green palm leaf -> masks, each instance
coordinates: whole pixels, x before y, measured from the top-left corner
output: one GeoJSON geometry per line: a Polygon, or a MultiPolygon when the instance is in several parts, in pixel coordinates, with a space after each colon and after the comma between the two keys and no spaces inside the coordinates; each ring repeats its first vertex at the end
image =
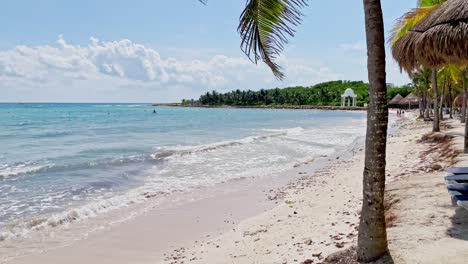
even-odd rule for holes
{"type": "Polygon", "coordinates": [[[245,8],[240,17],[240,22],[238,27],[238,31],[242,39],[241,46],[242,51],[256,64],[260,59],[269,66],[275,76],[279,79],[283,79],[284,75],[280,67],[275,61],[283,50],[285,44],[288,43],[287,36],[294,36],[295,31],[293,27],[298,25],[301,21],[302,14],[300,9],[306,7],[308,0],[248,0],[245,8]]]}

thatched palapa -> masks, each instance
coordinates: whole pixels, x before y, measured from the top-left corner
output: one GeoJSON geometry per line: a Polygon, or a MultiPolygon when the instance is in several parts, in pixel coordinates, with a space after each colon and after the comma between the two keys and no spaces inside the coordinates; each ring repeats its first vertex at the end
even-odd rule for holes
{"type": "Polygon", "coordinates": [[[406,34],[398,40],[392,46],[392,52],[393,56],[402,69],[409,73],[420,68],[422,66],[434,69],[447,64],[464,65],[468,65],[468,0],[447,0],[420,21],[406,34]]]}
{"type": "MultiPolygon", "coordinates": [[[[463,104],[463,94],[462,94],[460,95],[459,95],[454,99],[453,104],[454,107],[459,107],[459,108],[463,107],[462,102],[463,104]]],[[[467,101],[468,103],[468,99],[467,97],[467,101]]]]}
{"type": "Polygon", "coordinates": [[[447,64],[468,65],[468,0],[448,0],[416,24],[411,30],[413,32],[419,32],[415,45],[415,57],[424,65],[431,68],[435,68],[447,64]]]}
{"type": "Polygon", "coordinates": [[[388,103],[390,107],[391,106],[394,106],[399,105],[400,101],[405,98],[402,97],[404,96],[402,96],[399,94],[398,94],[388,103]]]}
{"type": "Polygon", "coordinates": [[[416,59],[415,52],[416,41],[419,34],[421,33],[413,32],[408,32],[400,38],[392,46],[392,54],[394,58],[399,65],[401,70],[403,69],[409,74],[417,68],[420,67],[416,59]]]}
{"type": "Polygon", "coordinates": [[[401,100],[400,99],[399,105],[406,107],[412,108],[410,107],[414,106],[418,106],[419,104],[419,97],[416,96],[412,93],[410,93],[410,94],[401,100]]]}

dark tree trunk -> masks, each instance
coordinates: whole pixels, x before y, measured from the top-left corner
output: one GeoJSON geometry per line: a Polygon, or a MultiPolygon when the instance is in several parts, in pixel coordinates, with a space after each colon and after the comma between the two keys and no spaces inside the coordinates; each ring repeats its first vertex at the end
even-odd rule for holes
{"type": "MultiPolygon", "coordinates": [[[[465,124],[464,143],[464,153],[467,154],[468,152],[468,123],[466,119],[466,114],[465,117],[465,124]]],[[[465,97],[466,97],[467,91],[467,85],[468,85],[466,80],[467,78],[467,69],[466,67],[462,73],[463,87],[465,97]]],[[[466,100],[464,100],[465,110],[466,108],[466,100]]]]}
{"type": "Polygon", "coordinates": [[[467,107],[466,103],[468,94],[467,93],[466,85],[464,85],[463,90],[463,96],[462,109],[461,122],[464,123],[465,123],[466,119],[466,111],[467,107]]]}
{"type": "Polygon", "coordinates": [[[419,96],[420,97],[419,104],[419,118],[424,118],[425,104],[424,92],[421,92],[421,91],[420,87],[415,88],[420,91],[419,96]]]}
{"type": "Polygon", "coordinates": [[[425,101],[426,105],[425,110],[425,117],[424,115],[425,120],[429,120],[430,119],[430,115],[429,113],[431,106],[427,90],[427,88],[426,88],[424,93],[425,95],[425,101]]]}
{"type": "Polygon", "coordinates": [[[445,101],[444,103],[445,95],[445,91],[446,79],[443,80],[442,89],[440,103],[440,110],[439,114],[440,116],[440,120],[444,120],[443,114],[444,116],[443,110],[444,112],[444,107],[445,101]]]}
{"type": "Polygon", "coordinates": [[[364,262],[370,262],[378,259],[387,253],[387,238],[384,208],[385,174],[386,160],[386,145],[387,137],[388,115],[385,62],[385,43],[383,17],[380,0],[364,0],[368,63],[369,93],[369,103],[367,121],[367,128],[365,158],[365,166],[363,174],[363,198],[358,239],[358,248],[357,252],[358,260],[364,262]]]}
{"type": "Polygon", "coordinates": [[[452,88],[452,84],[453,83],[449,82],[448,91],[448,96],[449,112],[449,118],[452,119],[453,119],[453,103],[452,88]]]}
{"type": "Polygon", "coordinates": [[[437,82],[437,71],[438,70],[434,69],[432,71],[432,86],[434,94],[434,111],[433,130],[431,131],[436,132],[440,132],[439,119],[438,95],[437,82]]]}
{"type": "Polygon", "coordinates": [[[424,97],[422,96],[420,96],[419,103],[419,118],[424,118],[424,97]]]}

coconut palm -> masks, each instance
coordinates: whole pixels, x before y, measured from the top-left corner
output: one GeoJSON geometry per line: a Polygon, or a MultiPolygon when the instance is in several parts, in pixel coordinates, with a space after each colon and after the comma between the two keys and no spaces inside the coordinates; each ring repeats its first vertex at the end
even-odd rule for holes
{"type": "MultiPolygon", "coordinates": [[[[414,46],[419,33],[410,31],[415,25],[446,1],[447,0],[418,0],[418,7],[405,14],[399,19],[397,21],[392,31],[389,41],[391,43],[393,56],[397,61],[399,63],[400,67],[406,69],[409,75],[415,70],[415,57],[414,46]]],[[[439,132],[440,130],[439,98],[438,97],[437,68],[432,68],[431,84],[434,94],[433,99],[434,111],[433,132],[439,132]]]]}
{"type": "MultiPolygon", "coordinates": [[[[363,0],[364,6],[366,35],[368,52],[369,101],[366,142],[363,194],[363,201],[359,231],[358,244],[358,260],[366,262],[376,260],[387,253],[387,238],[383,204],[385,185],[386,145],[387,136],[388,116],[385,64],[385,43],[383,18],[380,0],[363,0]]],[[[248,0],[245,8],[241,15],[238,30],[241,37],[241,48],[250,59],[256,63],[260,60],[264,62],[278,79],[282,79],[284,75],[282,69],[275,61],[282,51],[284,46],[287,42],[287,36],[291,37],[295,34],[293,27],[300,23],[302,14],[300,10],[307,5],[308,0],[248,0]]],[[[207,0],[199,0],[205,4],[207,0]]]]}
{"type": "Polygon", "coordinates": [[[430,119],[429,118],[429,111],[431,104],[429,98],[429,92],[428,92],[430,85],[430,79],[431,71],[426,69],[422,69],[417,72],[412,73],[410,77],[411,77],[414,86],[416,91],[416,93],[422,100],[420,110],[420,117],[425,119],[426,120],[430,119]]]}
{"type": "MultiPolygon", "coordinates": [[[[443,91],[441,101],[441,107],[443,102],[447,103],[448,102],[451,106],[450,102],[452,101],[451,95],[451,91],[454,87],[456,85],[460,83],[461,83],[461,78],[462,70],[461,68],[454,65],[446,65],[440,70],[439,75],[441,80],[442,90],[443,91]],[[447,95],[449,100],[444,100],[444,94],[448,94],[447,95]],[[447,91],[447,93],[444,93],[444,91],[447,91]]],[[[464,111],[466,112],[466,108],[467,107],[463,106],[464,111]]],[[[442,117],[442,112],[441,110],[440,116],[442,117]]],[[[451,109],[450,111],[450,115],[452,115],[451,109]]],[[[461,115],[464,116],[464,114],[461,115]]],[[[466,97],[465,100],[466,102],[466,97]]],[[[463,116],[462,119],[463,121],[463,116]]]]}

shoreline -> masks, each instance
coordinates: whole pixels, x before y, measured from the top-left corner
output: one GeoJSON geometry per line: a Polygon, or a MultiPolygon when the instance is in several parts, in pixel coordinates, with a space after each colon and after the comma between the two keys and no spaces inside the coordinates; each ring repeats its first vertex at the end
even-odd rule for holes
{"type": "Polygon", "coordinates": [[[169,103],[165,104],[151,104],[157,107],[161,106],[170,107],[174,107],[197,108],[222,108],[245,109],[277,109],[300,110],[317,110],[348,111],[367,111],[367,107],[351,107],[347,106],[343,107],[339,106],[324,106],[302,105],[262,105],[242,106],[220,105],[221,106],[207,105],[183,105],[179,103],[169,103]]]}
{"type": "MultiPolygon", "coordinates": [[[[95,234],[72,245],[17,259],[6,263],[24,264],[31,263],[77,263],[124,264],[128,263],[201,264],[236,263],[240,264],[263,263],[287,263],[326,263],[326,257],[356,245],[362,195],[362,173],[364,162],[363,141],[349,147],[347,153],[342,152],[322,159],[324,163],[310,162],[298,164],[278,177],[268,176],[264,178],[256,177],[226,183],[205,199],[197,199],[195,194],[178,207],[152,211],[140,217],[95,234]]],[[[389,125],[387,156],[386,213],[389,248],[395,264],[420,263],[439,263],[462,264],[468,257],[468,211],[452,206],[443,178],[445,169],[451,166],[468,166],[468,156],[461,155],[464,126],[453,120],[443,121],[443,131],[450,139],[442,141],[421,141],[421,136],[431,131],[431,123],[415,119],[416,112],[407,112],[406,116],[389,125]]],[[[205,194],[206,188],[199,193],[205,194]]]]}
{"type": "MultiPolygon", "coordinates": [[[[109,256],[114,256],[116,251],[124,254],[117,259],[113,259],[111,263],[128,263],[138,259],[137,263],[154,263],[155,259],[164,259],[164,253],[182,244],[187,246],[195,240],[201,240],[207,236],[214,237],[230,230],[233,225],[276,207],[282,196],[282,190],[292,182],[302,177],[304,170],[311,171],[319,170],[336,162],[346,160],[348,150],[361,148],[364,143],[363,137],[359,137],[349,145],[339,148],[331,155],[301,162],[281,172],[265,176],[254,176],[236,180],[232,180],[210,187],[205,187],[186,193],[175,195],[177,202],[174,206],[166,204],[174,200],[168,197],[160,208],[158,203],[154,203],[149,211],[115,225],[107,226],[91,233],[85,238],[74,241],[69,241],[65,244],[56,243],[52,249],[44,247],[43,252],[29,253],[0,263],[50,263],[58,260],[62,262],[73,263],[73,259],[83,261],[82,255],[89,255],[90,262],[101,261],[109,256]],[[251,204],[247,209],[244,204],[251,204]],[[169,235],[168,230],[175,231],[169,235]],[[128,241],[121,243],[117,241],[128,241]]],[[[94,221],[106,222],[104,217],[94,221]]],[[[86,222],[77,222],[77,224],[85,224],[86,222]]]]}

